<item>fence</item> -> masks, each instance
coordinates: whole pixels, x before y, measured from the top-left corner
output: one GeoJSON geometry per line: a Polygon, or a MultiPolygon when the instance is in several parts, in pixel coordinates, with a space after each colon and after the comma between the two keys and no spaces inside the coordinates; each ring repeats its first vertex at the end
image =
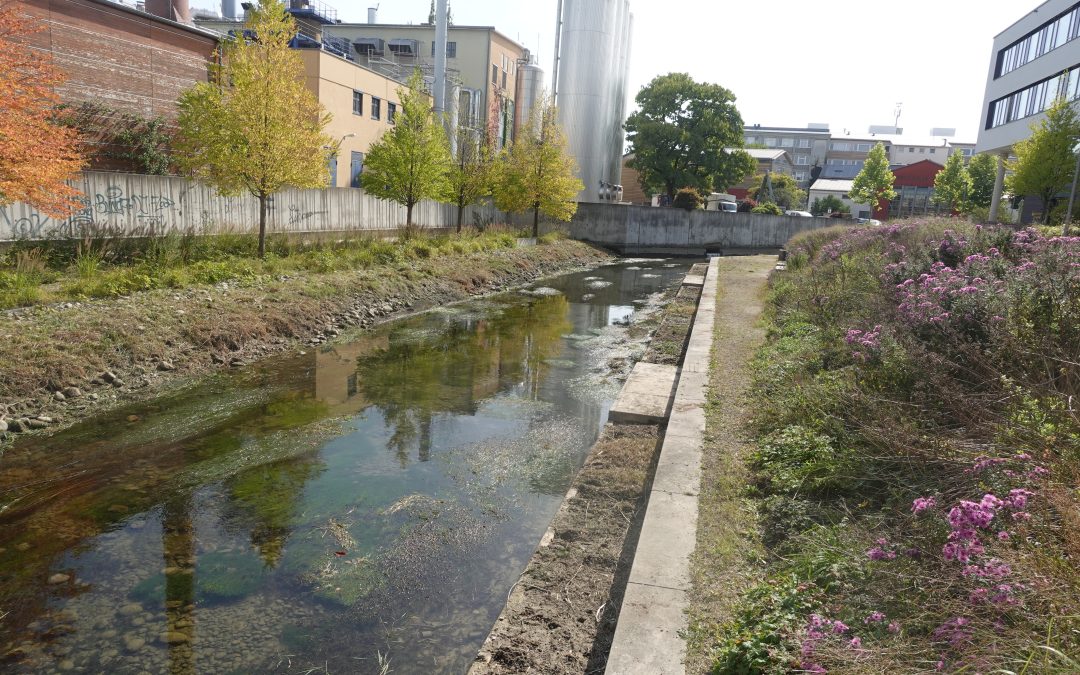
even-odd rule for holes
{"type": "MultiPolygon", "coordinates": [[[[79,199],[80,208],[65,218],[53,218],[26,204],[18,203],[0,208],[0,241],[70,239],[89,237],[150,237],[175,232],[219,233],[226,231],[248,231],[257,229],[259,214],[258,200],[250,196],[224,197],[208,186],[177,177],[86,171],[75,184],[83,194],[79,199]]],[[[269,232],[308,233],[358,231],[392,232],[405,223],[407,210],[401,205],[376,198],[359,189],[331,188],[320,190],[287,189],[273,196],[268,216],[269,232]]],[[[432,202],[422,202],[414,207],[413,220],[425,228],[453,228],[457,221],[457,206],[432,202]]],[[[523,225],[532,222],[528,216],[504,214],[489,204],[467,207],[463,221],[467,226],[477,221],[523,225]]]]}

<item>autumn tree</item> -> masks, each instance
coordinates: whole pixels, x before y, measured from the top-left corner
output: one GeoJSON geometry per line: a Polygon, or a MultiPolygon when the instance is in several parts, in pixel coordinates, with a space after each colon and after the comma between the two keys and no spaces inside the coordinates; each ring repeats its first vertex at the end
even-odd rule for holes
{"type": "Polygon", "coordinates": [[[969,161],[967,168],[971,181],[970,203],[973,207],[988,208],[991,203],[996,177],[996,158],[990,154],[984,153],[973,156],[969,161]]]}
{"type": "Polygon", "coordinates": [[[65,182],[75,178],[85,163],[78,131],[59,123],[54,113],[60,101],[54,88],[66,78],[48,58],[37,53],[28,46],[25,39],[40,29],[35,20],[16,10],[21,5],[8,2],[0,6],[0,205],[23,201],[52,216],[63,217],[76,206],[74,199],[80,192],[65,182]]]}
{"type": "Polygon", "coordinates": [[[557,121],[557,110],[551,101],[538,103],[540,109],[530,117],[513,144],[503,155],[497,169],[498,173],[495,184],[495,204],[502,210],[514,213],[533,209],[533,237],[538,236],[540,213],[558,220],[569,220],[577,210],[575,198],[585,186],[576,176],[576,163],[567,150],[566,136],[557,121]]]}
{"type": "Polygon", "coordinates": [[[1043,223],[1049,223],[1051,201],[1061,192],[1069,188],[1073,177],[1075,158],[1072,149],[1080,137],[1080,120],[1075,109],[1064,97],[1059,97],[1046,112],[1046,116],[1039,125],[1031,124],[1031,136],[1012,147],[1017,160],[1007,163],[1013,173],[1008,180],[1009,191],[1015,196],[1037,195],[1043,201],[1043,223]]]}
{"type": "Polygon", "coordinates": [[[471,128],[462,120],[459,124],[456,134],[457,156],[452,163],[448,175],[450,187],[451,200],[457,207],[457,215],[456,228],[458,232],[462,231],[464,210],[482,198],[491,195],[494,174],[495,156],[492,142],[493,134],[488,130],[478,130],[471,128]]]}
{"type": "Polygon", "coordinates": [[[422,75],[416,69],[404,88],[397,89],[400,103],[393,127],[384,133],[381,138],[371,145],[365,159],[364,172],[361,176],[361,184],[364,190],[380,198],[403,204],[406,208],[406,226],[411,228],[414,205],[424,199],[446,200],[450,192],[449,170],[452,161],[446,136],[441,123],[433,113],[429,96],[424,92],[422,75]]]}
{"type": "Polygon", "coordinates": [[[960,152],[954,152],[949,156],[943,169],[936,174],[934,184],[934,191],[932,199],[935,204],[944,205],[951,210],[963,213],[968,211],[970,207],[971,187],[971,179],[960,152]]]}
{"type": "Polygon", "coordinates": [[[849,195],[854,202],[870,204],[871,216],[880,208],[881,201],[890,201],[896,198],[897,194],[893,188],[895,176],[890,169],[884,146],[880,141],[870,152],[860,173],[855,177],[849,195]]]}
{"type": "Polygon", "coordinates": [[[801,209],[806,201],[806,192],[799,188],[798,183],[792,175],[781,173],[770,173],[769,178],[772,185],[771,197],[768,190],[762,190],[765,179],[765,174],[756,175],[747,191],[747,196],[759,202],[769,201],[785,209],[801,209]]]}
{"type": "Polygon", "coordinates": [[[746,151],[738,150],[744,143],[742,118],[735,105],[735,97],[731,91],[717,84],[695,82],[687,73],[672,73],[656,77],[638,93],[636,100],[639,109],[628,117],[625,127],[632,154],[629,166],[639,172],[643,186],[651,190],[662,190],[672,199],[677,189],[692,186],[705,193],[715,190],[722,191],[752,175],[758,164],[746,151]]]}
{"type": "Polygon", "coordinates": [[[302,58],[288,46],[298,29],[280,0],[262,0],[245,22],[243,35],[225,40],[219,50],[218,65],[212,65],[210,82],[197,84],[180,96],[176,147],[178,164],[196,177],[214,185],[222,195],[251,194],[259,200],[259,257],[264,257],[269,197],[286,187],[319,188],[328,185],[328,161],[337,148],[324,130],[331,117],[304,83],[302,58]]]}

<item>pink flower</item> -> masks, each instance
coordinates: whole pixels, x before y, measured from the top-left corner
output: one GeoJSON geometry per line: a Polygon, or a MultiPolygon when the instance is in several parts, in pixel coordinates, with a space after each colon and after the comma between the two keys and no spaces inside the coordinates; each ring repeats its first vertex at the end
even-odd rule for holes
{"type": "Polygon", "coordinates": [[[836,634],[842,634],[848,631],[849,627],[840,620],[835,620],[833,623],[833,629],[836,634]]]}
{"type": "Polygon", "coordinates": [[[888,624],[887,628],[888,632],[892,634],[896,634],[900,632],[901,628],[899,622],[893,621],[888,624]]]}
{"type": "Polygon", "coordinates": [[[849,645],[854,649],[858,649],[862,646],[860,638],[856,636],[850,640],[849,645]]]}
{"type": "Polygon", "coordinates": [[[998,532],[997,537],[1000,541],[1005,541],[1009,540],[1010,536],[1008,532],[1003,530],[1003,531],[998,532]]]}
{"type": "Polygon", "coordinates": [[[917,515],[936,506],[936,501],[934,497],[920,497],[913,500],[911,511],[917,515]]]}
{"type": "Polygon", "coordinates": [[[865,624],[882,622],[886,616],[882,612],[878,611],[874,611],[863,620],[865,624]]]}

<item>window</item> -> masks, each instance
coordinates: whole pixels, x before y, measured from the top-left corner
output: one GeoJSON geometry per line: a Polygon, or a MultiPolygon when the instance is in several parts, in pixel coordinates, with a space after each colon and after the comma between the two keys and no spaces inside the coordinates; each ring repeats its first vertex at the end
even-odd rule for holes
{"type": "Polygon", "coordinates": [[[909,153],[913,153],[915,152],[915,148],[913,147],[908,147],[908,151],[909,153]]]}
{"type": "Polygon", "coordinates": [[[921,154],[925,154],[926,152],[926,148],[919,148],[919,153],[921,154]]]}
{"type": "Polygon", "coordinates": [[[1070,101],[1080,100],[1080,64],[1063,74],[1048,78],[992,102],[989,107],[985,124],[986,129],[998,127],[1045,111],[1057,96],[1062,95],[1070,101]]]}
{"type": "Polygon", "coordinates": [[[506,89],[507,85],[507,72],[503,70],[502,75],[502,81],[501,85],[503,89],[506,89]]]}
{"type": "Polygon", "coordinates": [[[995,73],[996,79],[1064,45],[1080,36],[1080,2],[1063,13],[1052,19],[1027,35],[998,52],[995,73]]]}
{"type": "Polygon", "coordinates": [[[381,116],[381,99],[373,97],[371,99],[371,119],[376,120],[380,120],[381,116]]]}
{"type": "Polygon", "coordinates": [[[771,137],[765,137],[765,145],[770,148],[774,148],[778,146],[777,145],[778,139],[771,137]]]}
{"type": "Polygon", "coordinates": [[[804,166],[809,165],[809,155],[795,155],[795,162],[794,160],[795,165],[804,166]]]}
{"type": "Polygon", "coordinates": [[[811,139],[798,139],[797,144],[797,148],[811,148],[811,139]]]}
{"type": "MultiPolygon", "coordinates": [[[[456,58],[456,42],[452,41],[448,41],[446,48],[446,56],[449,58],[456,58]]],[[[431,55],[434,59],[436,47],[436,43],[433,41],[431,44],[431,55]]]]}
{"type": "Polygon", "coordinates": [[[364,159],[364,153],[355,151],[351,152],[350,175],[350,186],[358,189],[361,185],[361,175],[363,171],[364,159]]]}
{"type": "Polygon", "coordinates": [[[806,180],[807,176],[806,172],[798,171],[793,173],[796,181],[801,182],[806,180]]]}
{"type": "Polygon", "coordinates": [[[397,107],[395,103],[389,102],[387,104],[387,120],[390,125],[396,124],[396,109],[397,107]]]}
{"type": "Polygon", "coordinates": [[[782,138],[780,143],[780,147],[786,148],[790,148],[794,147],[794,139],[790,138],[782,138]]]}
{"type": "Polygon", "coordinates": [[[829,144],[829,148],[831,151],[846,152],[850,152],[852,148],[852,144],[847,142],[833,142],[829,144]]]}
{"type": "Polygon", "coordinates": [[[358,91],[353,90],[353,114],[358,115],[363,115],[363,93],[358,91]]]}
{"type": "Polygon", "coordinates": [[[491,80],[492,84],[496,84],[497,86],[498,80],[498,67],[496,64],[492,64],[492,71],[491,80]]]}

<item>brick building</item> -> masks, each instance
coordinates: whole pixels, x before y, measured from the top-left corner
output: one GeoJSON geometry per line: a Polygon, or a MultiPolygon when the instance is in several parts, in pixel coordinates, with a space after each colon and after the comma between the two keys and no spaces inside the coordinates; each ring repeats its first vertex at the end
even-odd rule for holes
{"type": "MultiPolygon", "coordinates": [[[[83,123],[103,125],[124,124],[126,114],[146,119],[161,117],[170,122],[175,119],[180,92],[208,78],[208,65],[218,45],[217,35],[200,28],[104,0],[16,0],[15,4],[27,14],[39,19],[41,30],[26,39],[31,47],[50,57],[67,76],[67,81],[56,88],[65,104],[82,107],[83,123]]],[[[92,160],[91,169],[128,169],[99,151],[92,160]]],[[[105,145],[91,137],[90,142],[105,145]]]]}

